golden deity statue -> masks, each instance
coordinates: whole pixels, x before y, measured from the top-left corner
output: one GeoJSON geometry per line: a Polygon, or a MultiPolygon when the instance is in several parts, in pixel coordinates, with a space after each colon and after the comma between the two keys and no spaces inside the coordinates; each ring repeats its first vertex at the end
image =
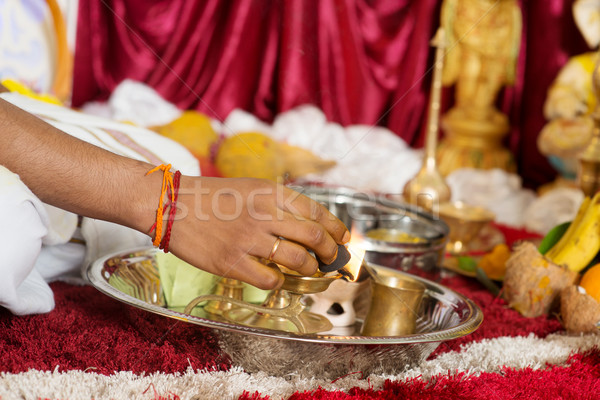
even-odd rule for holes
{"type": "Polygon", "coordinates": [[[589,159],[589,145],[595,135],[596,125],[599,115],[597,85],[593,78],[598,79],[597,66],[599,59],[598,47],[600,43],[600,0],[576,0],[572,6],[574,20],[580,32],[591,50],[571,57],[561,68],[548,90],[544,105],[544,115],[547,120],[537,139],[538,150],[549,159],[550,164],[561,174],[555,181],[547,185],[548,188],[559,186],[577,187],[577,176],[582,154],[587,147],[585,158],[589,159]]]}
{"type": "Polygon", "coordinates": [[[442,5],[441,24],[447,33],[447,52],[443,75],[443,84],[447,86],[455,85],[455,105],[442,119],[442,126],[445,132],[445,138],[438,150],[439,169],[444,176],[459,167],[488,168],[501,168],[513,172],[515,168],[511,153],[502,146],[502,140],[510,128],[508,117],[495,107],[496,97],[503,86],[514,84],[515,72],[521,37],[521,13],[517,0],[445,0],[442,5]]]}

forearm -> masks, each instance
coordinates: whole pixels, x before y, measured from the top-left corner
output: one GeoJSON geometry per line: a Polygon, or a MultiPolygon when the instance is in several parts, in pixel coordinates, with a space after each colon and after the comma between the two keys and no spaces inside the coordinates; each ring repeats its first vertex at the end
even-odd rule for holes
{"type": "Polygon", "coordinates": [[[82,215],[118,223],[142,231],[147,231],[154,221],[157,202],[160,191],[162,177],[159,173],[143,176],[152,166],[142,162],[117,155],[89,144],[64,133],[41,120],[0,99],[0,163],[20,176],[23,182],[44,202],[82,215]]]}
{"type": "MultiPolygon", "coordinates": [[[[264,289],[281,285],[283,275],[258,260],[266,258],[306,275],[312,275],[317,268],[317,261],[306,249],[311,249],[323,261],[332,263],[337,252],[338,244],[349,241],[349,233],[344,225],[321,205],[290,189],[269,181],[253,179],[225,179],[182,176],[180,184],[175,223],[171,225],[170,249],[177,256],[193,265],[216,274],[242,280],[264,289]]],[[[153,165],[117,155],[68,135],[28,113],[0,99],[0,164],[21,176],[22,181],[44,202],[78,214],[121,224],[146,233],[155,221],[162,184],[162,173],[158,172],[145,176],[153,165]]]]}

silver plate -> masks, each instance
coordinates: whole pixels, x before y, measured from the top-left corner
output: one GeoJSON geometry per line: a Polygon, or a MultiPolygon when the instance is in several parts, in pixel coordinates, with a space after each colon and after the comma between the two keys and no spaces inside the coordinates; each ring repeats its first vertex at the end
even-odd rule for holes
{"type": "MultiPolygon", "coordinates": [[[[389,337],[369,337],[360,335],[361,320],[344,332],[337,331],[306,335],[249,327],[212,319],[209,314],[201,316],[188,315],[164,306],[155,258],[156,248],[142,248],[113,254],[99,259],[87,269],[87,275],[91,283],[100,291],[124,303],[153,313],[210,328],[218,338],[221,351],[229,356],[233,365],[239,365],[249,372],[263,371],[272,375],[281,376],[287,375],[318,376],[333,379],[359,370],[365,376],[372,373],[397,373],[424,360],[441,342],[458,338],[470,334],[478,328],[484,317],[479,307],[470,300],[450,289],[423,278],[410,275],[425,284],[426,288],[422,311],[417,323],[417,333],[405,336],[389,337]],[[115,268],[134,268],[142,264],[154,270],[149,274],[138,274],[133,289],[125,291],[110,284],[109,279],[115,268]]],[[[402,276],[406,273],[371,264],[371,268],[402,276]]]]}

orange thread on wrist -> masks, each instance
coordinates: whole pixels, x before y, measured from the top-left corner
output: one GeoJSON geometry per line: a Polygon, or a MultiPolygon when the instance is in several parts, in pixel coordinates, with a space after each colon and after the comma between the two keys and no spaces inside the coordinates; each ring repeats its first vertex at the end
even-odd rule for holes
{"type": "Polygon", "coordinates": [[[171,234],[172,227],[175,217],[177,209],[178,192],[179,190],[181,174],[180,171],[176,171],[174,175],[173,184],[173,201],[169,205],[170,208],[168,221],[164,236],[161,241],[159,248],[160,249],[164,250],[165,254],[169,252],[169,245],[171,234]]]}
{"type": "Polygon", "coordinates": [[[156,221],[150,230],[150,234],[155,229],[155,236],[153,242],[153,246],[159,246],[161,241],[163,217],[164,213],[164,200],[165,196],[169,191],[170,203],[174,201],[174,190],[169,190],[169,188],[174,188],[173,173],[170,172],[171,164],[162,164],[154,168],[146,173],[146,176],[151,174],[159,170],[163,170],[163,178],[160,198],[156,214],[156,221]]]}

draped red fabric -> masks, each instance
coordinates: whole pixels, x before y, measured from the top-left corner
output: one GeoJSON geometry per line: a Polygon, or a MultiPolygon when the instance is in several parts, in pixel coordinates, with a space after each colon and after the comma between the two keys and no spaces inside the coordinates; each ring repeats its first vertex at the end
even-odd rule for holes
{"type": "MultiPolygon", "coordinates": [[[[436,0],[204,0],[92,0],[80,2],[74,70],[73,106],[79,106],[88,101],[105,99],[123,79],[128,78],[147,83],[182,109],[196,109],[222,121],[233,108],[242,108],[267,121],[278,113],[302,104],[311,103],[321,108],[329,119],[344,124],[375,124],[386,126],[413,146],[421,145],[431,78],[432,50],[428,44],[438,25],[441,2],[436,0]]],[[[568,56],[585,51],[586,47],[573,22],[570,9],[573,0],[528,0],[522,2],[524,29],[516,86],[506,89],[498,101],[500,108],[510,116],[513,129],[507,143],[516,156],[520,172],[527,184],[533,186],[552,179],[555,173],[537,150],[536,139],[543,124],[542,106],[548,86],[568,56]]],[[[450,88],[444,94],[445,109],[449,108],[452,99],[450,88]]]]}

